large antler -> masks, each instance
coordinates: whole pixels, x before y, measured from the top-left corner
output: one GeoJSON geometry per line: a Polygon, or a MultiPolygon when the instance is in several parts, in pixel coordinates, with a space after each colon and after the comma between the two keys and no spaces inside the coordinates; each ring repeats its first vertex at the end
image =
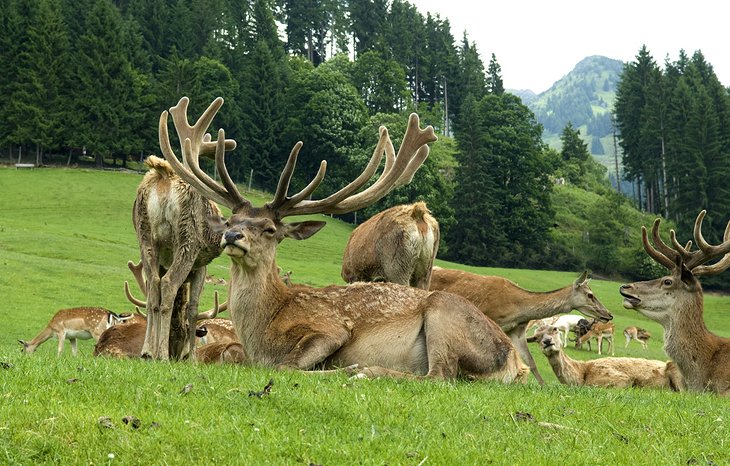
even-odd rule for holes
{"type": "Polygon", "coordinates": [[[191,185],[202,195],[214,201],[229,207],[235,212],[250,208],[250,202],[241,196],[229,175],[224,162],[225,152],[233,150],[236,146],[236,142],[231,139],[225,139],[225,135],[222,129],[218,131],[218,138],[215,142],[211,142],[211,136],[206,132],[211,123],[213,118],[223,104],[223,98],[216,98],[193,126],[188,124],[187,115],[188,98],[183,96],[175,107],[170,108],[169,114],[172,115],[174,125],[180,140],[183,162],[178,159],[171,147],[167,128],[168,112],[163,110],[159,122],[159,140],[162,153],[177,175],[191,185]],[[216,167],[223,183],[223,187],[207,175],[199,166],[199,159],[200,155],[209,156],[215,153],[216,167]]]}
{"type": "Polygon", "coordinates": [[[723,242],[718,245],[710,245],[705,239],[700,228],[707,211],[702,210],[696,218],[694,228],[694,239],[699,249],[691,252],[692,240],[683,246],[677,241],[675,230],[670,230],[670,235],[673,248],[662,241],[659,235],[660,218],[655,219],[652,229],[652,239],[655,247],[649,243],[646,227],[642,227],[642,242],[647,253],[659,263],[671,270],[677,267],[677,259],[681,258],[685,266],[696,276],[703,276],[712,275],[725,271],[730,265],[730,221],[726,227],[723,237],[723,242]],[[722,256],[719,261],[710,265],[703,265],[708,262],[722,256]]]}

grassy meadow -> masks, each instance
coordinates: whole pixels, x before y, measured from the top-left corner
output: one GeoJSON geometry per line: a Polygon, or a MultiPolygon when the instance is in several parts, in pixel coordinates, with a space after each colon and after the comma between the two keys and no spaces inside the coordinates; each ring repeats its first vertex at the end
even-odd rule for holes
{"type": "MultiPolygon", "coordinates": [[[[125,263],[140,258],[130,214],[140,173],[58,169],[17,170],[0,166],[0,322],[4,330],[0,343],[0,464],[433,464],[685,464],[730,465],[730,400],[711,395],[632,389],[571,388],[560,385],[539,350],[532,351],[547,384],[508,385],[462,381],[349,380],[345,374],[325,375],[274,371],[268,368],[201,365],[189,362],[163,363],[134,360],[122,361],[92,357],[93,341],[79,342],[80,356],[72,359],[68,342],[62,358],[56,356],[56,340],[49,340],[32,355],[21,354],[17,339],[32,339],[59,308],[99,305],[120,313],[133,310],[123,294],[123,281],[133,279],[125,263]],[[271,379],[273,385],[269,393],[256,396],[271,379]]],[[[285,241],[279,249],[278,265],[293,272],[292,281],[319,286],[340,282],[340,257],[352,226],[328,218],[328,226],[308,241],[285,241]]],[[[616,355],[666,359],[661,348],[662,328],[622,306],[617,282],[593,279],[591,288],[616,318],[616,355]],[[632,324],[653,332],[646,352],[635,341],[625,350],[621,331],[632,324]]],[[[466,267],[437,260],[438,265],[503,276],[530,290],[546,291],[570,284],[580,273],[466,267]]],[[[706,295],[705,321],[713,332],[730,338],[730,296],[706,295]]],[[[209,266],[208,273],[216,278],[228,279],[228,258],[220,257],[209,266]]],[[[214,289],[225,294],[225,286],[206,283],[202,307],[211,306],[214,289]]],[[[570,356],[580,359],[597,357],[596,353],[568,348],[570,356]]],[[[252,194],[254,204],[266,201],[252,194]]]]}

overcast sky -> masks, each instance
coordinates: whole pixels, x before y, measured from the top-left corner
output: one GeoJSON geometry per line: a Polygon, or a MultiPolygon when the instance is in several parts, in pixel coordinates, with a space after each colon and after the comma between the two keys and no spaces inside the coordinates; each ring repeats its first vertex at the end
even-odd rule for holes
{"type": "Polygon", "coordinates": [[[463,0],[407,0],[425,15],[427,11],[449,20],[455,40],[460,45],[465,29],[471,42],[475,42],[486,68],[493,52],[501,66],[504,86],[509,89],[530,89],[537,93],[547,90],[550,86],[572,70],[579,61],[588,56],[600,55],[626,62],[634,60],[641,46],[645,45],[658,64],[663,67],[667,54],[672,61],[677,59],[680,49],[684,49],[690,57],[699,48],[723,85],[730,86],[730,16],[724,13],[723,0],[662,1],[652,0],[511,0],[507,1],[463,0]]]}

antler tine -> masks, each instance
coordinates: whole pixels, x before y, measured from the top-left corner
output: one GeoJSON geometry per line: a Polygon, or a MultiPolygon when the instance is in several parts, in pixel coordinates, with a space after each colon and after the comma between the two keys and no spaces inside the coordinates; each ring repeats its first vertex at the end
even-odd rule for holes
{"type": "Polygon", "coordinates": [[[146,308],[146,301],[143,301],[136,298],[132,295],[130,290],[129,287],[129,282],[125,280],[124,285],[125,295],[130,302],[136,306],[142,307],[146,308]]]}
{"type": "Polygon", "coordinates": [[[687,264],[687,266],[695,276],[705,276],[719,273],[730,267],[730,221],[727,225],[723,237],[723,242],[718,245],[710,245],[705,239],[701,231],[701,225],[706,213],[705,209],[699,213],[695,222],[694,233],[695,240],[699,249],[687,264]],[[719,256],[723,256],[719,261],[714,264],[708,265],[701,265],[719,256]]]}
{"type": "MultiPolygon", "coordinates": [[[[199,118],[193,126],[189,124],[187,118],[187,112],[189,101],[189,97],[183,96],[176,106],[170,108],[170,112],[182,147],[186,139],[190,139],[192,143],[192,148],[195,156],[215,154],[216,148],[216,143],[211,142],[211,137],[206,132],[213,119],[222,106],[224,102],[223,98],[219,97],[213,101],[199,118]]],[[[226,141],[226,150],[230,151],[236,148],[236,143],[233,139],[226,141]]]]}
{"type": "Polygon", "coordinates": [[[692,242],[688,242],[687,246],[682,246],[677,239],[675,230],[671,229],[670,232],[670,237],[673,248],[682,258],[685,263],[692,257],[693,253],[690,251],[692,242]]]}
{"type": "Polygon", "coordinates": [[[288,203],[284,208],[279,210],[278,214],[280,218],[291,215],[298,215],[314,213],[339,214],[350,212],[367,206],[377,201],[401,183],[408,182],[426,158],[429,149],[421,149],[425,144],[438,140],[431,125],[421,130],[418,116],[414,113],[410,116],[407,130],[405,134],[397,155],[393,157],[393,150],[387,130],[383,126],[380,131],[380,140],[367,167],[357,179],[339,191],[325,199],[314,201],[303,200],[295,204],[288,203]],[[352,194],[363,185],[372,175],[376,171],[384,150],[386,154],[386,166],[374,184],[356,194],[352,194]]]}
{"type": "Polygon", "coordinates": [[[300,141],[295,144],[291,151],[284,169],[280,177],[274,197],[266,206],[278,212],[286,211],[287,206],[294,205],[309,196],[319,185],[324,178],[327,164],[325,160],[321,161],[320,166],[317,173],[307,186],[294,196],[288,198],[288,191],[299,153],[303,143],[300,141]]]}
{"type": "MultiPolygon", "coordinates": [[[[281,218],[294,213],[299,214],[321,212],[321,206],[336,204],[345,199],[364,185],[372,176],[376,172],[382,158],[383,151],[387,151],[387,146],[390,145],[392,153],[394,153],[386,127],[381,127],[379,140],[368,164],[361,174],[354,180],[340,190],[324,199],[313,201],[308,201],[304,200],[319,184],[324,176],[324,171],[326,168],[326,161],[322,161],[319,172],[312,182],[298,194],[287,199],[287,201],[281,204],[279,211],[281,218]]],[[[392,161],[386,160],[386,167],[383,172],[388,171],[388,165],[392,166],[392,161]]]]}
{"type": "MultiPolygon", "coordinates": [[[[656,248],[666,257],[671,259],[673,264],[673,259],[677,256],[678,252],[668,246],[661,238],[659,232],[659,227],[661,222],[661,218],[656,218],[652,226],[652,240],[656,248]]],[[[672,234],[670,231],[670,236],[672,234]]]]}
{"type": "MultiPolygon", "coordinates": [[[[642,242],[645,250],[649,256],[662,265],[668,269],[673,270],[676,266],[674,262],[664,254],[653,247],[650,243],[648,239],[648,235],[646,227],[642,226],[642,242]]],[[[659,219],[656,219],[654,223],[656,227],[658,225],[659,219]]]]}
{"type": "Polygon", "coordinates": [[[147,283],[143,275],[143,265],[141,259],[139,263],[135,264],[130,260],[127,265],[130,270],[135,278],[140,289],[143,293],[146,298],[147,295],[147,283]]]}
{"type": "Polygon", "coordinates": [[[219,305],[219,300],[218,291],[214,291],[214,307],[210,310],[203,313],[199,313],[196,318],[198,321],[207,319],[211,319],[215,318],[218,314],[227,310],[228,306],[228,301],[225,301],[223,304],[219,305]]]}

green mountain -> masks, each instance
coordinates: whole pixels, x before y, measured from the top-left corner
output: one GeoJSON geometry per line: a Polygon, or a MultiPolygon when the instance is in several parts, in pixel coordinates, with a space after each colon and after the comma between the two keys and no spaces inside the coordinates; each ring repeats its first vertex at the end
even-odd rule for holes
{"type": "Polygon", "coordinates": [[[537,119],[544,126],[543,140],[552,147],[560,150],[560,134],[569,121],[575,128],[579,128],[590,152],[601,162],[608,167],[611,174],[615,172],[613,131],[611,116],[617,85],[624,65],[622,61],[600,56],[590,56],[579,62],[575,68],[558,81],[548,90],[536,96],[530,92],[523,91],[515,92],[534,113],[537,119]]]}

